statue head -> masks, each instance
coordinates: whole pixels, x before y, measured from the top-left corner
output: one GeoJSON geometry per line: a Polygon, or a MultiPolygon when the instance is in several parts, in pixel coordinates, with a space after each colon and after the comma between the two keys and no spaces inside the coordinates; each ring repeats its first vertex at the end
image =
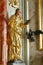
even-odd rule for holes
{"type": "Polygon", "coordinates": [[[20,15],[21,14],[21,10],[18,8],[17,7],[15,14],[16,15],[20,15]]]}

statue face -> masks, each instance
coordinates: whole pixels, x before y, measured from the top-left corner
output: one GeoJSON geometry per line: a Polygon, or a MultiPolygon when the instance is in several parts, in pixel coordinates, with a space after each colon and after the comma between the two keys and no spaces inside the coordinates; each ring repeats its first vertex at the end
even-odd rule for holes
{"type": "Polygon", "coordinates": [[[19,16],[21,14],[21,10],[18,10],[17,13],[19,16]]]}

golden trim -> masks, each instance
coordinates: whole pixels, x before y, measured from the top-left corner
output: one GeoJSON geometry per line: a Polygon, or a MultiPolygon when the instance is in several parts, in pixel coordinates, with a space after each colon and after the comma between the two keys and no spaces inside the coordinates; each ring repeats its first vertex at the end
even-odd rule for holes
{"type": "Polygon", "coordinates": [[[15,8],[15,7],[18,8],[19,6],[19,0],[9,0],[9,5],[15,8]]]}
{"type": "MultiPolygon", "coordinates": [[[[43,30],[41,28],[41,23],[42,25],[41,20],[41,16],[42,10],[41,12],[42,8],[42,0],[38,0],[38,9],[39,21],[38,26],[39,24],[39,30],[43,30]]],[[[42,43],[42,35],[40,33],[39,38],[39,49],[41,50],[43,48],[42,43]]]]}

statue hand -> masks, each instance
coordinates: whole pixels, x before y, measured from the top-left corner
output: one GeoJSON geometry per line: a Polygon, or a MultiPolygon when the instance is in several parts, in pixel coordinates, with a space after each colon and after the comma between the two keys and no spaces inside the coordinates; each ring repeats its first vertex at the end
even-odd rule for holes
{"type": "Polygon", "coordinates": [[[20,23],[18,26],[22,28],[24,28],[26,25],[24,23],[20,23]]]}

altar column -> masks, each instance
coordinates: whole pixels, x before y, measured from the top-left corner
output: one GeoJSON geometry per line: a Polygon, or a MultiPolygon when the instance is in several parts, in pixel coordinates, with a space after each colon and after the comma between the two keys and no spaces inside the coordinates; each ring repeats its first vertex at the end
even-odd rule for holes
{"type": "Polygon", "coordinates": [[[0,63],[4,65],[6,65],[7,59],[7,28],[6,19],[7,9],[6,5],[7,7],[6,0],[0,0],[0,61],[1,59],[0,63]]]}

